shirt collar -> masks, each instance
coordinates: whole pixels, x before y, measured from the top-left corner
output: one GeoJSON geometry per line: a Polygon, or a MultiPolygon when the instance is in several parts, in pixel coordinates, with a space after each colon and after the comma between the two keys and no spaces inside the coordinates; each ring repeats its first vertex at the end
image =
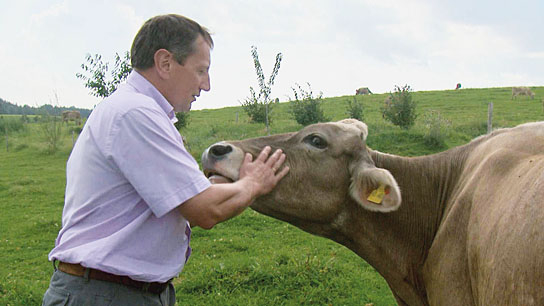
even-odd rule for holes
{"type": "Polygon", "coordinates": [[[127,83],[140,93],[150,97],[156,102],[167,115],[172,122],[177,122],[177,120],[173,107],[151,82],[150,82],[143,76],[139,73],[137,71],[133,70],[129,75],[127,79],[127,83]]]}

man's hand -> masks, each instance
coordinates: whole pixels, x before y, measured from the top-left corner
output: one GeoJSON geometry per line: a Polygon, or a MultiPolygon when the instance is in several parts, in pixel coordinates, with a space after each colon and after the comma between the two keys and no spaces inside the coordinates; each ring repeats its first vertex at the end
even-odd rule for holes
{"type": "Polygon", "coordinates": [[[286,157],[280,148],[273,153],[270,157],[271,148],[267,145],[253,162],[252,154],[246,153],[239,173],[240,180],[244,180],[248,182],[251,189],[252,199],[270,192],[277,184],[289,171],[289,167],[283,167],[278,173],[278,171],[283,164],[286,157]]]}
{"type": "Polygon", "coordinates": [[[285,161],[286,157],[281,150],[276,150],[270,157],[271,148],[267,146],[260,153],[254,162],[251,154],[247,153],[244,157],[239,174],[239,180],[229,184],[221,184],[231,182],[227,179],[218,178],[212,180],[213,185],[199,194],[188,200],[179,206],[180,213],[189,221],[192,226],[198,226],[206,229],[210,229],[216,224],[229,219],[239,214],[250,205],[257,197],[265,194],[271,191],[277,184],[288,172],[290,169],[286,166],[279,170],[285,161]]]}

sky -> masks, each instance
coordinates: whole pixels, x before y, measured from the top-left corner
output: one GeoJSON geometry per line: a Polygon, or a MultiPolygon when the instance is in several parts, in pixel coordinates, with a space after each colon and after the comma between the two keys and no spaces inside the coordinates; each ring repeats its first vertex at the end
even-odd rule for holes
{"type": "Polygon", "coordinates": [[[87,54],[100,54],[105,61],[113,63],[115,54],[129,51],[135,34],[147,19],[160,14],[177,13],[193,19],[210,30],[215,45],[211,55],[211,91],[202,93],[191,109],[212,109],[240,105],[250,94],[249,86],[259,89],[250,48],[255,45],[266,79],[271,74],[277,53],[282,53],[283,59],[271,95],[283,102],[293,98],[293,88],[311,89],[315,95],[321,92],[326,97],[353,95],[358,87],[368,87],[374,93],[394,92],[395,86],[409,85],[415,91],[444,90],[453,89],[458,82],[465,88],[524,86],[544,86],[544,0],[440,0],[207,0],[80,0],[0,0],[0,98],[11,103],[36,107],[46,104],[92,109],[99,102],[76,76],[87,54]]]}

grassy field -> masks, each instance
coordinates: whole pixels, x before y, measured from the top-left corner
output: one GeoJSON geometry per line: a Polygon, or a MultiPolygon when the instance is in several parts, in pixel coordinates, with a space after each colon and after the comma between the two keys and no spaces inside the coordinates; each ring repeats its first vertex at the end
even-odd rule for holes
{"type": "MultiPolygon", "coordinates": [[[[204,305],[355,305],[396,305],[386,282],[368,264],[347,249],[331,241],[305,233],[289,225],[248,210],[239,217],[218,225],[209,231],[196,228],[192,239],[193,255],[179,277],[174,280],[179,304],[204,305]]],[[[52,273],[52,266],[46,259],[60,228],[65,186],[65,166],[72,144],[70,129],[64,126],[62,142],[58,151],[51,153],[45,141],[40,123],[29,123],[21,130],[8,135],[8,152],[2,130],[0,141],[0,305],[39,305],[52,273]]],[[[534,101],[523,97],[510,101],[510,88],[468,89],[449,91],[414,92],[413,96],[418,105],[418,120],[412,129],[405,131],[383,121],[379,109],[387,95],[357,96],[363,100],[365,121],[369,127],[368,146],[380,151],[409,156],[428,154],[466,143],[473,138],[486,132],[488,102],[494,102],[493,127],[508,127],[527,122],[544,120],[544,106],[541,100],[544,96],[544,87],[532,88],[536,95],[534,101]],[[425,144],[426,129],[423,119],[430,110],[437,111],[450,122],[444,145],[430,147],[425,144]]],[[[209,145],[219,140],[248,138],[267,134],[264,125],[248,123],[247,117],[239,106],[214,110],[191,111],[188,127],[180,131],[187,139],[189,151],[198,161],[202,151],[209,145]]],[[[287,113],[288,103],[281,103],[273,109],[271,131],[277,133],[295,131],[301,128],[287,113]]],[[[326,98],[323,105],[324,114],[334,120],[345,119],[348,101],[354,96],[326,98]]]]}

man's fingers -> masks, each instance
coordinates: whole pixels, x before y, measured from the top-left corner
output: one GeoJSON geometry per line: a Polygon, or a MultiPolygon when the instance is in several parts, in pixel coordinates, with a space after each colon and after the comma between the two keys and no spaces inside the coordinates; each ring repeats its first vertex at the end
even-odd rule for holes
{"type": "MultiPolygon", "coordinates": [[[[286,160],[286,156],[281,149],[277,149],[271,156],[270,154],[271,150],[272,150],[270,146],[266,146],[260,153],[255,161],[256,162],[260,161],[266,166],[270,167],[276,176],[281,175],[282,178],[289,170],[286,166],[280,173],[276,174],[276,173],[280,168],[286,160]]],[[[251,155],[249,161],[246,153],[246,160],[250,162],[251,160],[251,155]]]]}
{"type": "MultiPolygon", "coordinates": [[[[279,169],[284,162],[286,157],[286,155],[282,153],[280,153],[278,158],[274,163],[272,166],[272,171],[273,169],[274,173],[279,169]]],[[[278,151],[277,150],[275,154],[278,153],[279,149],[278,151]]]]}
{"type": "Polygon", "coordinates": [[[277,175],[276,173],[276,179],[277,177],[278,181],[286,175],[289,171],[290,170],[288,166],[284,167],[277,175]]]}
{"type": "Polygon", "coordinates": [[[267,165],[275,170],[277,170],[279,167],[274,168],[275,165],[277,161],[278,161],[282,154],[282,150],[281,149],[277,149],[268,159],[266,162],[267,165]]]}
{"type": "Polygon", "coordinates": [[[246,153],[244,159],[245,157],[245,162],[247,163],[252,161],[253,158],[251,154],[250,153],[246,153]]]}
{"type": "Polygon", "coordinates": [[[271,148],[270,146],[266,146],[260,153],[256,160],[258,160],[262,161],[263,163],[267,160],[269,153],[270,155],[271,148]]]}

